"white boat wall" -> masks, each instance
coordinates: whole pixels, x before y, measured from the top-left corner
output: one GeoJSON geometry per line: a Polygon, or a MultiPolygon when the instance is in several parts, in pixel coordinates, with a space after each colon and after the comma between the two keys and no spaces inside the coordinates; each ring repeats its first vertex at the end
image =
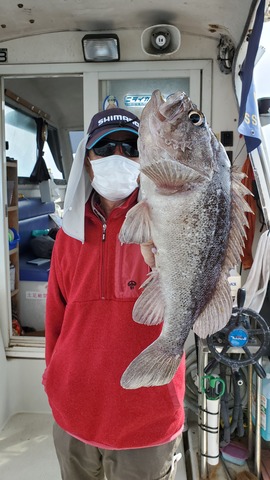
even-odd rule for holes
{"type": "MultiPolygon", "coordinates": [[[[195,0],[191,2],[174,0],[149,2],[118,0],[111,2],[105,0],[93,1],[30,0],[27,4],[14,5],[10,2],[0,0],[1,21],[0,30],[0,47],[1,109],[0,126],[1,139],[0,156],[0,205],[0,276],[1,280],[0,295],[0,428],[4,426],[10,417],[19,412],[35,413],[51,412],[42,385],[42,376],[45,366],[44,353],[45,335],[14,335],[12,331],[12,317],[10,295],[10,282],[7,210],[6,161],[10,150],[6,150],[5,103],[28,113],[38,118],[40,112],[48,114],[47,121],[58,132],[63,162],[64,180],[67,180],[73,159],[69,131],[86,132],[91,116],[104,107],[104,102],[109,95],[114,95],[119,101],[120,106],[133,108],[136,100],[138,115],[143,107],[143,95],[147,96],[156,88],[172,93],[174,89],[186,87],[192,99],[204,112],[213,131],[224,143],[232,162],[241,168],[247,156],[244,138],[238,133],[239,102],[241,91],[239,72],[247,50],[249,33],[259,1],[249,0],[195,0]],[[117,34],[120,46],[120,62],[85,62],[81,41],[86,34],[117,34]],[[152,33],[158,25],[168,29],[172,37],[173,51],[153,48],[147,29],[152,33]]],[[[37,304],[31,303],[30,295],[35,286],[22,283],[19,287],[23,293],[22,303],[26,302],[31,326],[39,316],[41,323],[36,330],[44,332],[44,311],[45,295],[37,304]]],[[[40,185],[23,181],[23,176],[18,185],[18,193],[25,197],[41,197],[40,185]]],[[[64,198],[66,181],[58,184],[61,208],[64,198]]],[[[269,192],[267,179],[264,191],[264,200],[268,212],[269,192]]],[[[260,234],[258,222],[255,235],[254,249],[260,234]]],[[[242,283],[246,280],[247,272],[242,272],[242,283]]],[[[191,333],[189,344],[194,341],[191,333]]]]}

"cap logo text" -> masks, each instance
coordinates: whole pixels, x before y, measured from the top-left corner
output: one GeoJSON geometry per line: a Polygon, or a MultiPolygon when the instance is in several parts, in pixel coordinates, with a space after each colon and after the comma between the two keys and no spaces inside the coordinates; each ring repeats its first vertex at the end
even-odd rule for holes
{"type": "Polygon", "coordinates": [[[98,121],[98,126],[100,126],[108,122],[122,122],[120,121],[126,122],[130,122],[136,126],[137,128],[139,127],[139,123],[135,120],[131,120],[133,119],[119,114],[115,115],[109,115],[104,117],[99,120],[98,121]]]}

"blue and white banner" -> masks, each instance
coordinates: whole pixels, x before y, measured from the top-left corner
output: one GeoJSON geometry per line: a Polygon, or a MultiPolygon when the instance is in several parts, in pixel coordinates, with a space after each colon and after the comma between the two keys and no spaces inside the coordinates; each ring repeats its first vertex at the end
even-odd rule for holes
{"type": "Polygon", "coordinates": [[[249,153],[258,147],[261,143],[260,130],[260,124],[257,100],[253,80],[253,71],[264,21],[265,0],[261,0],[256,12],[256,16],[252,32],[249,38],[247,53],[240,72],[240,76],[242,81],[242,88],[240,105],[238,130],[245,138],[247,152],[249,153]]]}

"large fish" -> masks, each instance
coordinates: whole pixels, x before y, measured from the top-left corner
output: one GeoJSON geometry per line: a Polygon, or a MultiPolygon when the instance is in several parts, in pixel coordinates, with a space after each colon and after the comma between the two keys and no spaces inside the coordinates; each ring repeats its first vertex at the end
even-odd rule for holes
{"type": "Polygon", "coordinates": [[[156,248],[156,265],[143,286],[144,290],[134,306],[133,319],[141,324],[152,325],[164,322],[160,336],[132,361],[122,376],[121,385],[126,389],[167,384],[172,379],[179,365],[183,352],[184,344],[191,329],[202,338],[223,328],[231,316],[232,302],[228,280],[229,269],[238,264],[244,242],[246,220],[245,211],[251,210],[243,198],[249,192],[241,182],[242,174],[233,172],[226,152],[209,127],[204,116],[184,93],[176,92],[165,102],[157,89],[142,112],[139,135],[139,145],[141,168],[141,184],[142,200],[129,211],[121,230],[119,238],[122,243],[142,243],[153,241],[156,248]]]}

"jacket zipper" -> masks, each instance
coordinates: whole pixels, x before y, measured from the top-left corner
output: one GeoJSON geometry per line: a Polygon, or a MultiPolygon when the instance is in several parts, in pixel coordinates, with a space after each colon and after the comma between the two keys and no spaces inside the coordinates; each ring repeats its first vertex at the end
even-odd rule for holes
{"type": "Polygon", "coordinates": [[[102,259],[101,278],[101,295],[102,299],[105,299],[105,264],[104,260],[105,252],[105,247],[104,243],[106,239],[106,233],[107,225],[104,221],[102,224],[102,259]]]}
{"type": "Polygon", "coordinates": [[[102,228],[102,241],[104,242],[106,238],[106,234],[107,224],[105,223],[103,223],[102,228]]]}

